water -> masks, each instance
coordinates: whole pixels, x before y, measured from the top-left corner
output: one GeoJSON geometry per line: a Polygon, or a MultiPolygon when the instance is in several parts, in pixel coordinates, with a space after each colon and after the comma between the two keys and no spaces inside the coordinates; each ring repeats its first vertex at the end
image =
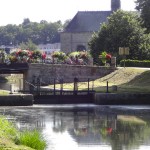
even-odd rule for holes
{"type": "Polygon", "coordinates": [[[95,150],[99,149],[104,150],[141,150],[150,149],[150,106],[107,106],[85,105],[35,105],[28,107],[0,107],[0,113],[6,116],[10,120],[15,123],[17,127],[21,130],[28,129],[38,129],[44,136],[48,144],[47,150],[58,150],[62,149],[69,150],[95,150]]]}

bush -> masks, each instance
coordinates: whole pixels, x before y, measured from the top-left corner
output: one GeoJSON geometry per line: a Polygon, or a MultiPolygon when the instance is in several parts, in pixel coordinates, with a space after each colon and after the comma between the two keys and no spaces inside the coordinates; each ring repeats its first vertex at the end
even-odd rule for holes
{"type": "Polygon", "coordinates": [[[120,61],[120,66],[123,67],[124,66],[124,62],[125,62],[125,66],[128,67],[141,67],[150,68],[150,60],[134,60],[126,59],[128,60],[124,60],[120,61]]]}

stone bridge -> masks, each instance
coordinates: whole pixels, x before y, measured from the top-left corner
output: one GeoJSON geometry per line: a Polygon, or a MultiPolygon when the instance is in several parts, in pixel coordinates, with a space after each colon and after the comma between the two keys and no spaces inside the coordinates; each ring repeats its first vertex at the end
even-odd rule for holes
{"type": "Polygon", "coordinates": [[[117,68],[113,67],[95,66],[71,65],[59,64],[29,64],[29,68],[27,72],[25,73],[24,78],[26,81],[32,83],[33,79],[33,78],[37,78],[40,77],[41,82],[46,83],[53,83],[54,78],[55,79],[58,81],[63,78],[63,82],[73,82],[73,80],[75,77],[79,79],[81,81],[87,81],[88,79],[93,80],[104,76],[111,73],[112,72],[117,68]]]}
{"type": "Polygon", "coordinates": [[[112,66],[110,67],[98,66],[88,65],[90,66],[79,65],[75,65],[57,64],[35,64],[20,63],[15,63],[13,64],[8,65],[4,64],[0,64],[0,74],[23,74],[23,88],[24,90],[29,88],[29,83],[33,83],[33,79],[40,79],[41,83],[43,83],[50,84],[54,82],[54,79],[58,82],[63,79],[63,82],[73,82],[74,78],[78,78],[80,82],[81,81],[84,81],[93,80],[104,76],[112,72],[117,68],[112,66]]]}

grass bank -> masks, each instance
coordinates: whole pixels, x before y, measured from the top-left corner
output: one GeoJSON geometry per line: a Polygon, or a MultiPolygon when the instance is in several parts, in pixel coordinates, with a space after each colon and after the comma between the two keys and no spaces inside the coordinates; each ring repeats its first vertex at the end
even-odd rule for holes
{"type": "Polygon", "coordinates": [[[29,132],[30,131],[19,132],[12,123],[8,121],[5,117],[1,116],[0,117],[0,150],[33,150],[44,150],[46,146],[46,142],[45,141],[39,132],[34,130],[29,132]]]}
{"type": "MultiPolygon", "coordinates": [[[[119,68],[115,71],[110,74],[103,77],[90,82],[90,89],[96,90],[98,92],[106,92],[107,80],[108,82],[109,88],[109,92],[113,92],[122,93],[126,92],[131,93],[149,93],[150,91],[150,70],[137,68],[132,68],[126,67],[128,68],[119,68]],[[113,89],[114,85],[117,86],[117,91],[113,91],[113,89]]],[[[80,82],[78,85],[78,89],[80,90],[84,90],[87,89],[88,83],[86,82],[80,82]]],[[[67,83],[63,84],[63,88],[66,89],[73,90],[73,83],[71,83],[65,84],[67,83]]],[[[56,85],[56,88],[60,88],[60,84],[56,85]]],[[[53,88],[53,84],[49,87],[53,88]]]]}
{"type": "Polygon", "coordinates": [[[150,70],[137,68],[121,68],[102,78],[95,80],[96,85],[95,90],[100,92],[106,89],[106,83],[108,80],[109,86],[109,91],[112,92],[114,92],[115,91],[112,91],[112,86],[116,85],[117,86],[117,90],[116,92],[121,93],[127,92],[130,93],[149,93],[150,91],[150,70]]]}
{"type": "Polygon", "coordinates": [[[0,95],[7,95],[11,92],[10,91],[2,90],[0,88],[0,95]]]}

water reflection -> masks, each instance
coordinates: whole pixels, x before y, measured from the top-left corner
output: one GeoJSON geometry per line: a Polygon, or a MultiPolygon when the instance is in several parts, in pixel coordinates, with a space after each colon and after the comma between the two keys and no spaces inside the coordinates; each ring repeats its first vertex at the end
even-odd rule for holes
{"type": "Polygon", "coordinates": [[[12,121],[14,121],[20,130],[27,129],[34,129],[36,128],[42,132],[48,142],[48,146],[47,150],[51,150],[70,149],[74,150],[81,149],[81,150],[88,149],[96,149],[100,148],[103,150],[140,150],[144,148],[150,148],[150,108],[148,107],[137,109],[124,107],[96,106],[75,106],[72,105],[64,107],[60,106],[46,106],[22,107],[13,107],[15,108],[8,107],[4,107],[0,108],[0,112],[12,121]]]}

